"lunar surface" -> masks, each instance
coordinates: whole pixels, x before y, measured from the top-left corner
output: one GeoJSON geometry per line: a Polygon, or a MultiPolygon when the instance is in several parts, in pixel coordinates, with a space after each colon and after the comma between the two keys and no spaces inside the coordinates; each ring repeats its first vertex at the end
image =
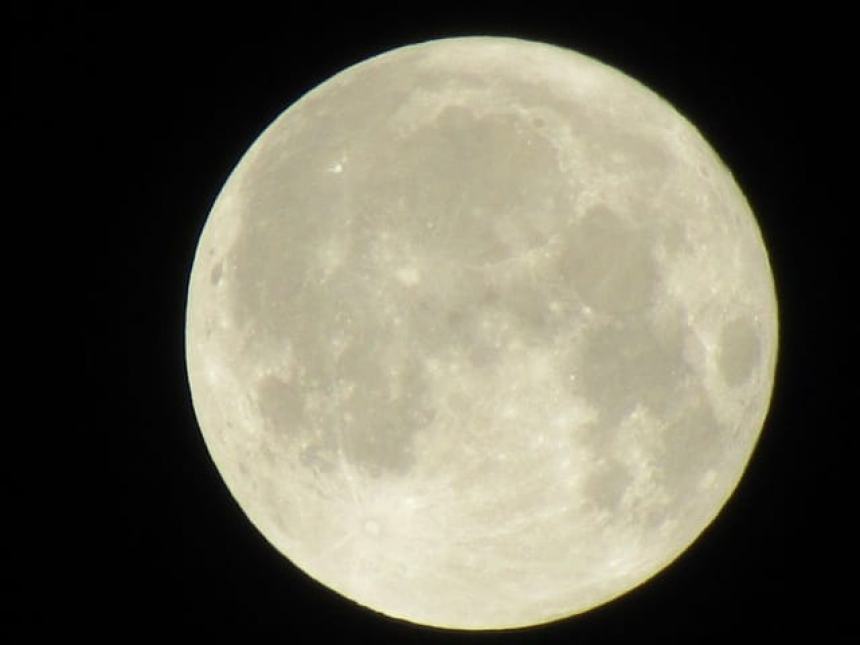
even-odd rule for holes
{"type": "Polygon", "coordinates": [[[228,178],[203,229],[191,275],[186,328],[187,364],[195,410],[211,456],[237,502],[266,539],[310,577],[364,606],[415,623],[462,629],[494,629],[538,624],[586,611],[640,585],[679,556],[715,517],[740,480],[762,427],[771,395],[777,343],[776,300],[766,251],[752,211],[732,176],[696,129],[661,97],[613,68],[561,47],[513,39],[476,37],[432,41],[387,52],[344,70],[297,101],[263,132],[228,178]]]}

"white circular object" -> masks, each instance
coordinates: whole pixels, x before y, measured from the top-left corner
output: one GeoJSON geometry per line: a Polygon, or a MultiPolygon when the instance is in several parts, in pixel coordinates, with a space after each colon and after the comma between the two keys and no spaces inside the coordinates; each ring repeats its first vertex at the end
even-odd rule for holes
{"type": "Polygon", "coordinates": [[[235,498],[266,539],[311,577],[363,605],[410,622],[465,629],[516,627],[545,622],[588,610],[637,586],[674,560],[716,516],[741,477],[761,429],[772,389],[777,343],[776,299],[767,255],[752,212],[729,172],[694,127],[660,97],[627,76],[588,57],[550,45],[505,38],[475,37],[433,41],[384,53],[337,74],[292,105],[254,143],[225,184],[202,233],[192,271],[187,312],[187,358],[194,405],[210,453],[235,498]]]}

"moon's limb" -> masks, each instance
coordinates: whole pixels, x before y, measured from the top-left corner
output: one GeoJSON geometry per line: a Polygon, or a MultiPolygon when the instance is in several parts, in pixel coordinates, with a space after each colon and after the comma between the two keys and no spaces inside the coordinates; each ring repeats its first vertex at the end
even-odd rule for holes
{"type": "Polygon", "coordinates": [[[187,357],[194,404],[209,451],[235,498],[266,538],[299,567],[329,587],[380,612],[420,623],[472,629],[530,625],[585,611],[643,582],[678,556],[715,516],[739,481],[762,426],[772,388],[777,338],[776,302],[767,256],[753,214],[731,175],[693,126],[650,90],[595,60],[548,45],[502,38],[460,38],[398,49],[345,70],[298,101],[260,136],[233,172],[206,222],[192,272],[187,319],[187,357]]]}

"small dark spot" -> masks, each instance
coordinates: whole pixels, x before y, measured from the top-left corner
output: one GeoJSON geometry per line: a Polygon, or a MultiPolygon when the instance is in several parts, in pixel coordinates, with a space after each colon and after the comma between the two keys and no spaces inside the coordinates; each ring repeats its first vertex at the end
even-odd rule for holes
{"type": "Polygon", "coordinates": [[[218,285],[221,279],[223,270],[221,261],[213,266],[210,276],[210,281],[212,285],[218,285]]]}
{"type": "Polygon", "coordinates": [[[271,445],[263,444],[260,449],[260,456],[265,462],[269,467],[274,467],[278,465],[278,456],[276,452],[272,450],[271,445]]]}
{"type": "Polygon", "coordinates": [[[537,118],[533,119],[532,123],[536,128],[540,128],[544,127],[545,123],[544,119],[539,117],[535,117],[537,118]]]}
{"type": "Polygon", "coordinates": [[[500,293],[495,289],[486,289],[483,294],[481,300],[481,305],[495,305],[499,303],[501,299],[500,293]]]}
{"type": "Polygon", "coordinates": [[[467,320],[466,312],[462,309],[453,309],[447,313],[446,319],[449,327],[457,330],[462,329],[467,320]]]}

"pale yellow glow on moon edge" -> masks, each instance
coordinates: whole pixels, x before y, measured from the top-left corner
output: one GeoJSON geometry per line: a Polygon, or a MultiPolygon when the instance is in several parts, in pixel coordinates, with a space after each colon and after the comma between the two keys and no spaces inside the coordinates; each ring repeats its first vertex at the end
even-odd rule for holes
{"type": "Polygon", "coordinates": [[[194,407],[209,451],[233,496],[266,539],[307,574],[343,595],[384,614],[422,624],[465,629],[495,629],[539,624],[586,611],[632,589],[672,562],[713,520],[741,478],[764,422],[772,389],[777,347],[776,298],[767,256],[753,213],[732,176],[694,127],[658,95],[618,71],[573,51],[517,39],[478,37],[432,41],[388,52],[342,71],[297,101],[260,135],[228,179],[206,222],[195,257],[187,300],[186,353],[194,407]]]}

